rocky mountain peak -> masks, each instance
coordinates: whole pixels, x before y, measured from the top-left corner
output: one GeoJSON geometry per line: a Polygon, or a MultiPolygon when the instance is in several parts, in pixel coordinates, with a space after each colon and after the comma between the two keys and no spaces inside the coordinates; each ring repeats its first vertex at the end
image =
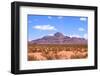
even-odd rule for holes
{"type": "Polygon", "coordinates": [[[53,35],[56,37],[64,37],[64,35],[62,33],[58,32],[53,35]]]}
{"type": "Polygon", "coordinates": [[[56,32],[53,36],[45,36],[39,39],[34,40],[33,39],[30,43],[34,44],[32,43],[39,44],[87,44],[87,40],[83,38],[82,38],[73,37],[65,36],[61,33],[60,32],[56,32]]]}

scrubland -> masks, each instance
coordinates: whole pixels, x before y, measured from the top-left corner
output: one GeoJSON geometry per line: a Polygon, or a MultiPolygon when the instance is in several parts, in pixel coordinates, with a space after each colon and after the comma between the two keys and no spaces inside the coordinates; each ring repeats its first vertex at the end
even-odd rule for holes
{"type": "Polygon", "coordinates": [[[81,59],[89,57],[88,56],[88,49],[87,45],[83,45],[73,44],[28,44],[28,61],[32,61],[47,60],[56,60],[61,59],[59,60],[66,59],[81,59]]]}

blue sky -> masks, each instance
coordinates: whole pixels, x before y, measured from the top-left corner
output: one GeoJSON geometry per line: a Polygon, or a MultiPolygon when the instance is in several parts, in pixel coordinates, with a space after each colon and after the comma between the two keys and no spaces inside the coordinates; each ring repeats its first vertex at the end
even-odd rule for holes
{"type": "Polygon", "coordinates": [[[67,36],[73,37],[77,37],[86,38],[87,40],[88,27],[87,29],[88,25],[88,19],[87,17],[77,16],[57,16],[41,15],[28,15],[28,39],[29,41],[37,39],[42,37],[48,35],[52,36],[54,33],[59,32],[60,32],[67,36]]]}

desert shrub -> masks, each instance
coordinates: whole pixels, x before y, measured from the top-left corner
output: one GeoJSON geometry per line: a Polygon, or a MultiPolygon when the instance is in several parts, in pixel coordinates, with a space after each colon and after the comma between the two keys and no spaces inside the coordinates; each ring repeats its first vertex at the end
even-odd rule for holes
{"type": "Polygon", "coordinates": [[[32,45],[28,45],[28,60],[47,60],[62,59],[74,59],[87,58],[88,54],[88,53],[87,50],[88,52],[87,45],[69,45],[65,44],[61,45],[55,44],[34,44],[36,45],[32,44],[34,45],[30,44],[32,45]]]}

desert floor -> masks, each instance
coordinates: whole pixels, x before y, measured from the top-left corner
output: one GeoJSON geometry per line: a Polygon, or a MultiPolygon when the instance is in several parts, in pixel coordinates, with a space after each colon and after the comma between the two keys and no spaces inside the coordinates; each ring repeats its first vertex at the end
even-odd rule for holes
{"type": "Polygon", "coordinates": [[[74,45],[70,44],[28,44],[28,61],[32,61],[36,60],[34,61],[38,60],[36,61],[41,60],[54,60],[61,59],[59,60],[64,59],[78,59],[87,58],[88,56],[88,49],[87,45],[80,45],[72,44],[74,45]]]}

